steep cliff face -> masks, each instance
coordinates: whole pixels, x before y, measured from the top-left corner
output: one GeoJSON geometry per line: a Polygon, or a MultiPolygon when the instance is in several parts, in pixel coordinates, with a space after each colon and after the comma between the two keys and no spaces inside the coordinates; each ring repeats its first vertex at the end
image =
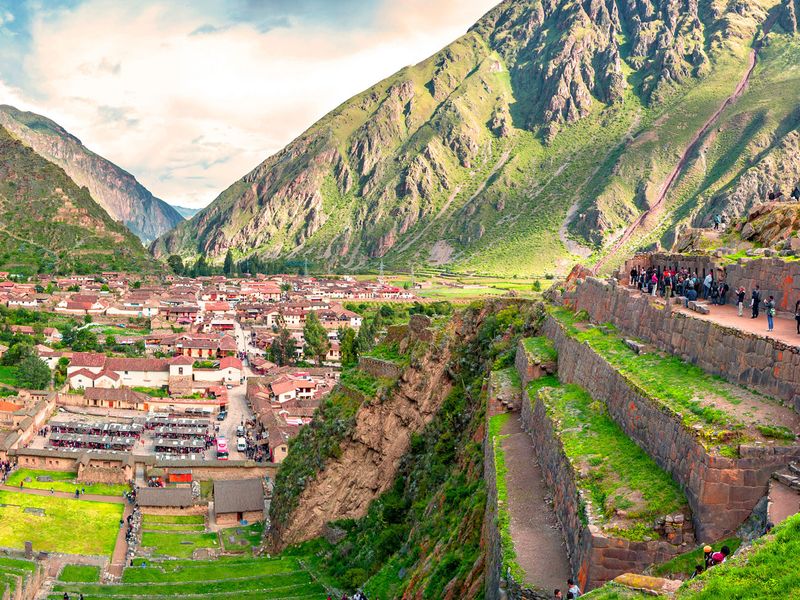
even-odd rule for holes
{"type": "Polygon", "coordinates": [[[121,270],[135,272],[154,272],[156,263],[130,231],[115,221],[94,201],[85,188],[78,187],[62,169],[43,158],[0,126],[0,267],[11,272],[27,274],[42,273],[94,273],[111,270],[121,270]]]}
{"type": "Polygon", "coordinates": [[[568,1],[506,0],[480,20],[467,34],[427,60],[403,70],[338,107],[301,136],[222,193],[212,205],[153,244],[156,256],[177,253],[190,258],[202,253],[219,262],[230,248],[237,257],[257,256],[268,259],[305,259],[318,268],[366,268],[383,261],[390,268],[426,263],[462,270],[509,274],[553,271],[567,266],[575,247],[602,254],[625,226],[654,204],[665,207],[663,219],[635,235],[635,244],[651,243],[670,233],[688,213],[706,215],[721,189],[735,183],[798,123],[792,99],[800,87],[800,75],[785,67],[800,56],[800,44],[789,34],[793,2],[736,0],[702,3],[692,0],[568,1]],[[734,100],[737,83],[751,70],[751,48],[758,46],[758,63],[734,100]],[[680,167],[665,195],[665,184],[676,165],[680,167]],[[769,97],[770,90],[781,89],[780,98],[769,97]],[[719,126],[702,128],[710,119],[719,126]]]}
{"type": "Polygon", "coordinates": [[[171,206],[155,197],[136,180],[134,176],[86,148],[79,140],[53,121],[33,113],[21,111],[3,104],[0,108],[0,124],[40,155],[62,168],[76,184],[87,187],[92,197],[114,219],[121,222],[145,243],[149,243],[183,221],[183,217],[171,206]]]}

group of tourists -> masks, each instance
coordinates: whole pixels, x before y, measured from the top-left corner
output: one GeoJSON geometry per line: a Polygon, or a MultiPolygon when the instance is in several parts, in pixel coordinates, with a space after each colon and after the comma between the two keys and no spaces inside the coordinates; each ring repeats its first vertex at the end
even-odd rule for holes
{"type": "MultiPolygon", "coordinates": [[[[724,277],[715,278],[711,271],[702,277],[686,268],[675,269],[652,267],[639,267],[631,268],[629,284],[644,293],[656,297],[684,297],[684,306],[688,307],[689,303],[699,299],[708,300],[713,305],[726,305],[730,288],[724,277]]],[[[767,332],[774,332],[774,318],[776,314],[776,301],[773,295],[764,298],[758,285],[755,286],[750,295],[751,318],[758,318],[762,307],[767,319],[767,332]]],[[[745,288],[741,286],[735,291],[738,316],[743,317],[747,293],[745,288]]],[[[800,299],[795,306],[795,317],[798,335],[800,333],[800,299]]]]}
{"type": "MultiPolygon", "coordinates": [[[[343,594],[341,600],[368,600],[366,594],[359,590],[351,598],[347,594],[343,594]]],[[[327,595],[327,600],[333,600],[333,597],[331,595],[327,595]]]]}
{"type": "Polygon", "coordinates": [[[4,483],[13,469],[15,465],[11,462],[3,459],[0,463],[0,483],[4,483]]]}

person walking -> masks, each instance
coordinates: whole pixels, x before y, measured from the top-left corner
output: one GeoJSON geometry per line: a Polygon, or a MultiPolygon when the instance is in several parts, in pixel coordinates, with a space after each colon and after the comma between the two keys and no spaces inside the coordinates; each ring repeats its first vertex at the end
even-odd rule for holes
{"type": "MultiPolygon", "coordinates": [[[[746,292],[744,287],[740,287],[737,291],[737,300],[738,316],[741,317],[743,316],[743,308],[746,292]]],[[[800,321],[798,321],[798,327],[800,333],[800,321]]],[[[800,304],[800,301],[797,302],[800,304]]]]}
{"type": "Polygon", "coordinates": [[[568,593],[573,594],[573,597],[576,598],[581,597],[582,593],[580,589],[575,582],[571,577],[567,582],[568,586],[568,593]]]}
{"type": "Polygon", "coordinates": [[[703,283],[704,292],[703,299],[709,299],[713,282],[713,275],[709,272],[706,276],[703,283]]]}
{"type": "Polygon", "coordinates": [[[765,308],[767,317],[768,327],[768,332],[772,332],[774,328],[774,317],[776,313],[774,297],[770,295],[765,303],[765,308]]]}
{"type": "Polygon", "coordinates": [[[751,297],[751,302],[752,314],[751,318],[754,319],[759,316],[760,301],[760,290],[758,285],[756,285],[752,292],[751,297]]]}

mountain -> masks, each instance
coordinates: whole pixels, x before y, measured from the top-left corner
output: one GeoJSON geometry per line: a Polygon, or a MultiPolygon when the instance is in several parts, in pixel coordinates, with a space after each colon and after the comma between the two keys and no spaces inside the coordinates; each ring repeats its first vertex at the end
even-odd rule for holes
{"type": "Polygon", "coordinates": [[[149,243],[183,221],[183,217],[170,205],[155,197],[136,180],[134,176],[84,147],[80,140],[49,119],[31,112],[24,112],[7,105],[0,105],[0,124],[43,157],[61,167],[78,185],[87,187],[92,196],[108,213],[112,218],[121,222],[145,243],[149,243]]]}
{"type": "Polygon", "coordinates": [[[0,269],[28,275],[36,272],[59,273],[95,273],[110,270],[138,272],[154,272],[157,263],[147,253],[137,238],[121,224],[115,221],[94,201],[86,188],[80,187],[68,177],[64,170],[39,155],[0,125],[0,269]]]}
{"type": "Polygon", "coordinates": [[[562,271],[580,258],[605,270],[633,248],[670,244],[686,226],[708,223],[717,211],[736,219],[778,185],[785,187],[800,177],[799,112],[795,101],[800,91],[800,57],[795,0],[606,0],[505,0],[481,19],[469,32],[427,60],[404,69],[339,106],[295,140],[222,192],[213,203],[150,246],[157,257],[177,253],[188,259],[201,253],[219,263],[230,247],[237,258],[255,256],[270,260],[308,259],[310,265],[330,269],[404,268],[425,266],[507,275],[562,271]]]}
{"type": "Polygon", "coordinates": [[[177,206],[172,206],[183,218],[188,219],[192,217],[202,209],[177,206]]]}

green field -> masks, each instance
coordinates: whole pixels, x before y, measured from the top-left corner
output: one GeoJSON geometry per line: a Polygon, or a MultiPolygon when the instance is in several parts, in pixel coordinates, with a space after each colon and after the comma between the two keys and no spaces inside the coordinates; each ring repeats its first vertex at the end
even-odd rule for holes
{"type": "Polygon", "coordinates": [[[59,581],[74,583],[95,583],[99,581],[100,577],[100,567],[92,565],[65,565],[59,576],[59,581]]]}
{"type": "Polygon", "coordinates": [[[25,469],[18,469],[8,479],[6,484],[17,488],[22,481],[25,488],[51,490],[59,492],[74,493],[77,488],[84,489],[86,494],[113,496],[121,497],[123,493],[130,490],[129,486],[113,484],[94,484],[76,483],[76,472],[67,472],[25,469]],[[36,477],[49,477],[54,481],[38,481],[36,477]],[[28,477],[31,481],[25,481],[28,477]]]}
{"type": "Polygon", "coordinates": [[[23,548],[26,541],[32,542],[35,551],[45,551],[93,555],[110,555],[114,547],[123,510],[123,504],[117,504],[43,496],[14,492],[0,491],[0,543],[0,547],[23,548]],[[27,508],[38,509],[44,511],[43,517],[23,510],[27,508]]]}
{"type": "Polygon", "coordinates": [[[258,546],[261,542],[264,529],[263,523],[255,523],[250,525],[242,527],[236,527],[220,530],[219,535],[222,542],[224,551],[230,553],[245,553],[250,552],[253,548],[258,546]]]}
{"type": "Polygon", "coordinates": [[[141,541],[141,547],[149,549],[153,556],[160,556],[180,558],[190,558],[195,549],[206,548],[219,548],[219,542],[217,533],[161,531],[143,531],[141,541]]]}
{"type": "Polygon", "coordinates": [[[0,383],[11,386],[16,387],[20,386],[17,373],[17,366],[0,366],[0,383]]]}
{"type": "Polygon", "coordinates": [[[87,598],[104,598],[118,600],[145,600],[150,598],[183,597],[202,595],[204,599],[269,600],[315,600],[325,598],[328,592],[293,558],[261,559],[245,559],[223,558],[215,561],[196,561],[174,560],[162,562],[147,561],[147,566],[141,566],[143,561],[137,559],[136,566],[127,568],[124,572],[121,585],[106,585],[71,583],[60,583],[55,585],[50,599],[60,600],[64,592],[74,595],[81,593],[87,598]]]}
{"type": "Polygon", "coordinates": [[[32,561],[19,559],[0,557],[0,596],[3,596],[3,590],[8,590],[10,598],[14,598],[15,591],[20,584],[24,584],[25,579],[34,573],[37,564],[32,561]]]}

